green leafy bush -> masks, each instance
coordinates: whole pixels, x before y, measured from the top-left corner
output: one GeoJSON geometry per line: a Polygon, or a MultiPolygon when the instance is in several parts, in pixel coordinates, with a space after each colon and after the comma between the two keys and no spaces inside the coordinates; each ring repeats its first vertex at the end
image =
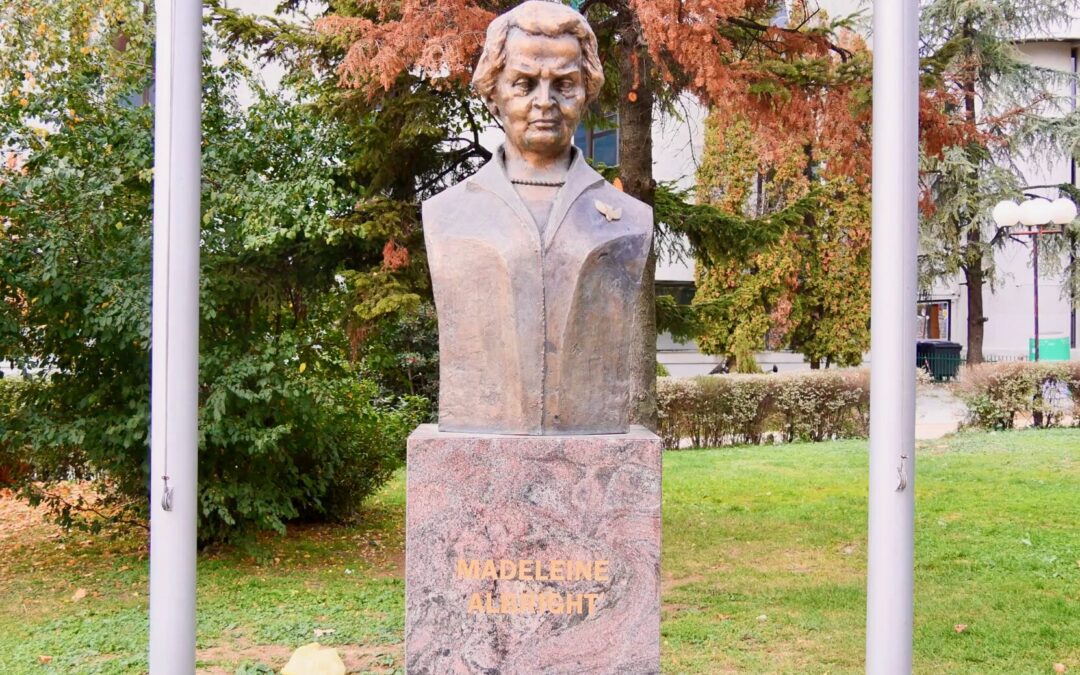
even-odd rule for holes
{"type": "Polygon", "coordinates": [[[378,384],[384,395],[393,396],[422,396],[430,402],[431,409],[428,421],[434,421],[434,412],[437,408],[439,375],[438,333],[435,309],[431,302],[419,304],[413,311],[404,311],[390,318],[378,322],[364,341],[359,355],[361,371],[365,376],[378,384]]]}
{"type": "Polygon", "coordinates": [[[957,387],[958,394],[967,405],[969,413],[967,423],[971,427],[990,429],[1013,429],[1021,417],[1029,418],[1033,426],[1044,427],[1061,426],[1068,415],[1074,425],[1080,425],[1080,362],[1000,362],[969,366],[964,369],[957,387]]]}
{"type": "Polygon", "coordinates": [[[868,434],[869,386],[866,371],[842,371],[833,373],[823,372],[777,378],[774,384],[773,406],[783,420],[784,440],[789,442],[797,440],[822,441],[837,438],[859,437],[868,434]]]}
{"type": "Polygon", "coordinates": [[[794,441],[799,440],[815,441],[867,436],[869,420],[869,391],[868,372],[861,370],[846,370],[779,375],[737,375],[705,376],[684,379],[662,378],[658,380],[659,433],[666,448],[675,449],[684,438],[696,447],[713,447],[728,444],[759,444],[766,440],[794,441]]]}
{"type": "Polygon", "coordinates": [[[395,404],[379,400],[375,383],[356,379],[343,364],[301,352],[296,343],[283,339],[243,353],[212,347],[202,356],[203,370],[218,373],[205,385],[200,414],[200,538],[207,542],[228,538],[233,531],[255,528],[284,531],[285,522],[294,519],[340,520],[352,515],[362,499],[376,490],[403,461],[406,434],[421,420],[427,401],[407,398],[395,404]]]}
{"type": "Polygon", "coordinates": [[[765,428],[765,421],[771,409],[774,392],[767,378],[743,375],[703,377],[696,380],[700,389],[700,410],[699,433],[702,442],[708,446],[722,445],[726,442],[756,444],[761,442],[765,428]]]}
{"type": "MultiPolygon", "coordinates": [[[[379,299],[346,281],[372,272],[390,286],[394,275],[383,266],[384,241],[374,220],[400,217],[370,205],[359,209],[363,188],[350,177],[350,140],[345,126],[313,111],[302,91],[268,92],[251,80],[252,104],[241,107],[235,93],[247,74],[237,61],[204,68],[199,395],[199,538],[205,543],[253,529],[282,529],[291,518],[344,518],[403,462],[404,438],[428,405],[421,397],[387,397],[351,358],[349,322],[357,305],[379,299]]],[[[51,504],[64,525],[144,521],[150,480],[148,437],[150,409],[150,312],[153,115],[143,98],[151,73],[152,20],[131,2],[126,51],[121,59],[108,32],[88,31],[53,54],[38,54],[51,70],[23,104],[0,105],[0,133],[15,159],[0,165],[0,356],[25,373],[14,398],[0,395],[0,451],[22,495],[51,504]],[[93,503],[64,501],[52,487],[73,477],[95,481],[93,503]]],[[[5,58],[19,59],[36,37],[19,31],[0,47],[5,58]]],[[[68,25],[86,5],[49,4],[56,25],[68,25]]]]}
{"type": "Polygon", "coordinates": [[[15,447],[4,441],[7,437],[7,431],[13,420],[20,404],[18,400],[19,388],[19,382],[13,379],[0,377],[0,489],[16,485],[27,472],[29,468],[15,447]]]}

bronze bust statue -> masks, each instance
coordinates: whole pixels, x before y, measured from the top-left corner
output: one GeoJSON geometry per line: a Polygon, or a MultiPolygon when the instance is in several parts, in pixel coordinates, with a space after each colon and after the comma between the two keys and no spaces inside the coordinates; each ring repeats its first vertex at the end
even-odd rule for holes
{"type": "Polygon", "coordinates": [[[604,82],[595,35],[581,14],[559,3],[529,0],[491,22],[472,85],[505,130],[507,140],[492,160],[470,178],[423,203],[424,230],[439,324],[440,360],[439,428],[443,431],[538,435],[626,433],[630,407],[631,345],[637,330],[632,318],[640,295],[643,270],[652,242],[652,209],[612,186],[588,165],[571,141],[584,109],[596,97],[604,82]]]}

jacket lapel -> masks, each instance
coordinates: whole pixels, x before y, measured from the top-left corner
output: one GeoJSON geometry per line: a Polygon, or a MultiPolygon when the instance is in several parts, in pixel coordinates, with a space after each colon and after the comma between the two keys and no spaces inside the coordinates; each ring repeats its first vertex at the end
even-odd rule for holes
{"type": "MultiPolygon", "coordinates": [[[[542,242],[545,250],[550,246],[569,209],[585,190],[604,181],[603,177],[589,166],[581,152],[575,147],[571,147],[574,157],[567,175],[566,183],[558,192],[545,228],[542,242]]],[[[531,232],[534,237],[539,235],[534,219],[505,174],[501,160],[502,148],[501,145],[495,156],[467,180],[471,183],[496,195],[510,207],[518,216],[522,225],[531,232]]]]}
{"type": "Polygon", "coordinates": [[[603,177],[589,166],[581,152],[575,147],[571,149],[575,155],[568,173],[566,183],[558,192],[544,232],[543,243],[545,249],[549,248],[569,209],[585,190],[604,181],[603,177]]]}
{"type": "Polygon", "coordinates": [[[531,233],[531,237],[537,239],[539,235],[532,216],[506,176],[499,158],[501,147],[498,153],[467,180],[469,182],[497,196],[509,206],[519,218],[521,225],[531,233]]]}

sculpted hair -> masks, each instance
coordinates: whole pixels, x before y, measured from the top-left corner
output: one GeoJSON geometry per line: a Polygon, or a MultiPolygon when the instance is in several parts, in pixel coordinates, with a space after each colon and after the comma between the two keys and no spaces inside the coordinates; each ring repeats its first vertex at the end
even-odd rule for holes
{"type": "Polygon", "coordinates": [[[497,78],[507,61],[506,44],[510,31],[515,28],[529,34],[551,37],[570,35],[578,39],[581,46],[583,74],[585,78],[586,104],[596,100],[605,80],[598,54],[597,38],[584,17],[575,10],[556,1],[546,0],[529,0],[493,20],[487,30],[484,47],[472,79],[472,88],[486,102],[490,101],[494,91],[497,78]]]}

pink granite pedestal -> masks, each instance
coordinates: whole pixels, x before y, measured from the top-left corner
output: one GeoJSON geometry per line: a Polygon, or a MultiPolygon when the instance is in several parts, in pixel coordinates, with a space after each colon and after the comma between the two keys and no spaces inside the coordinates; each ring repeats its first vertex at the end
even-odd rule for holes
{"type": "Polygon", "coordinates": [[[422,425],[409,437],[407,473],[406,614],[406,662],[409,675],[463,673],[492,675],[547,674],[659,674],[660,548],[661,520],[661,442],[657,436],[637,426],[625,434],[581,436],[512,436],[438,432],[436,425],[422,425]]]}

